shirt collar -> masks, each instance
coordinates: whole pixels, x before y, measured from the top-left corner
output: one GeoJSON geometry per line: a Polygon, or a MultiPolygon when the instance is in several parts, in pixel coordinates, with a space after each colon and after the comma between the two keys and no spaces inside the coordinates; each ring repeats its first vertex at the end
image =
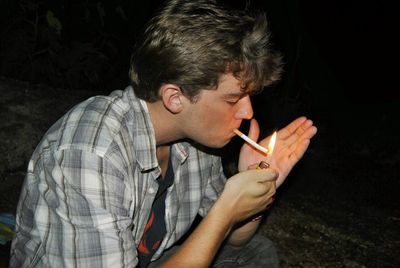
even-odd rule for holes
{"type": "Polygon", "coordinates": [[[155,133],[153,125],[151,121],[149,112],[147,106],[146,102],[136,97],[134,93],[133,89],[130,85],[127,89],[128,93],[129,99],[130,104],[133,110],[132,127],[132,131],[136,160],[142,172],[143,171],[147,171],[158,168],[158,163],[156,155],[156,146],[155,133]]]}
{"type": "Polygon", "coordinates": [[[189,144],[186,142],[180,142],[172,145],[173,149],[174,150],[171,150],[173,156],[176,156],[180,162],[180,164],[183,164],[186,160],[188,158],[189,152],[189,144]]]}
{"type": "MultiPolygon", "coordinates": [[[[131,101],[130,102],[134,111],[133,135],[135,155],[136,155],[136,160],[143,172],[158,168],[158,162],[156,154],[156,146],[155,133],[154,129],[146,102],[136,97],[131,86],[128,89],[128,94],[131,101]]],[[[189,142],[178,142],[172,145],[173,149],[170,157],[176,157],[181,164],[183,164],[189,155],[189,142]]]]}
{"type": "MultiPolygon", "coordinates": [[[[136,97],[131,85],[128,89],[128,93],[131,105],[134,111],[133,136],[135,154],[137,163],[139,164],[141,171],[149,171],[158,167],[158,163],[156,151],[156,141],[154,128],[146,102],[136,97]]],[[[185,162],[189,155],[189,143],[184,141],[172,144],[171,157],[176,158],[182,164],[185,162]]]]}

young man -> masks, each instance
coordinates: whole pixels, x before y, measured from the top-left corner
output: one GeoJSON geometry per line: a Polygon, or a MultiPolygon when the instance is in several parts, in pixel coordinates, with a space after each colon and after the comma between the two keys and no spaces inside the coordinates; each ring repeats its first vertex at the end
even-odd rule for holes
{"type": "MultiPolygon", "coordinates": [[[[263,14],[253,15],[218,5],[213,1],[172,0],[167,2],[150,22],[132,57],[131,75],[132,85],[123,91],[116,91],[107,96],[96,96],[76,106],[50,128],[32,156],[18,206],[16,236],[12,245],[10,267],[17,267],[161,267],[206,267],[210,266],[229,267],[246,264],[250,267],[278,266],[275,249],[269,240],[254,234],[259,224],[259,216],[272,201],[275,190],[285,179],[292,168],[303,155],[316,131],[310,120],[301,117],[279,131],[270,169],[260,170],[253,168],[266,157],[246,144],[241,149],[237,174],[227,180],[224,176],[220,158],[212,152],[228,143],[234,135],[233,130],[239,128],[243,120],[251,120],[249,136],[258,141],[259,127],[253,116],[250,95],[278,79],[280,70],[280,59],[270,48],[266,19],[263,14]],[[175,243],[188,231],[198,213],[204,218],[181,246],[174,247],[175,243]]],[[[259,142],[265,146],[270,137],[259,142]]]]}

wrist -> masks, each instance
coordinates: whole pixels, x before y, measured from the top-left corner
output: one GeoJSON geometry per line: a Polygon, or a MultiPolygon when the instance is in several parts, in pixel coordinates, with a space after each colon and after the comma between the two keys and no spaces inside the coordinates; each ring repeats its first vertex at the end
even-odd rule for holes
{"type": "Polygon", "coordinates": [[[249,221],[256,222],[262,220],[263,216],[265,212],[266,211],[270,209],[273,204],[274,200],[275,200],[275,196],[273,196],[272,198],[271,196],[271,201],[266,208],[265,211],[263,211],[259,213],[252,217],[253,218],[249,221]]]}
{"type": "Polygon", "coordinates": [[[222,227],[221,228],[225,230],[227,236],[231,230],[236,223],[236,221],[233,215],[230,205],[224,202],[221,198],[216,201],[207,214],[207,218],[208,217],[214,220],[211,220],[222,227]]]}

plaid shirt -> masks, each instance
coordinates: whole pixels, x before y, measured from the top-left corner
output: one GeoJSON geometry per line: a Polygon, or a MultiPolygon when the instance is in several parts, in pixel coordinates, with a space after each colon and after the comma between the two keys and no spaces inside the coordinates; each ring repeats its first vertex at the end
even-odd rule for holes
{"type": "MultiPolygon", "coordinates": [[[[30,161],[17,210],[17,234],[13,241],[11,251],[10,267],[133,267],[137,265],[137,248],[144,231],[158,187],[157,179],[161,173],[156,156],[156,144],[154,131],[145,102],[136,98],[132,88],[128,87],[123,91],[116,91],[107,96],[99,96],[93,97],[77,105],[50,128],[36,149],[30,161]]],[[[189,228],[198,213],[204,216],[223,190],[225,180],[220,157],[208,153],[193,146],[187,142],[172,144],[171,157],[175,175],[174,183],[168,190],[166,201],[166,226],[167,232],[159,249],[153,256],[153,260],[158,258],[165,249],[173,245],[189,228]]]]}

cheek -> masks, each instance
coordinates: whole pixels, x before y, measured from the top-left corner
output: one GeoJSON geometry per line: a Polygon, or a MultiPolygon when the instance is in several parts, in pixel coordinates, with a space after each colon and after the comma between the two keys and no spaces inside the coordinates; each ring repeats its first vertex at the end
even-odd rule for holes
{"type": "Polygon", "coordinates": [[[217,115],[221,117],[227,118],[233,118],[235,114],[236,113],[238,112],[238,108],[235,106],[233,106],[225,103],[221,105],[214,104],[216,105],[214,107],[210,107],[210,113],[213,117],[213,115],[217,115]]]}
{"type": "Polygon", "coordinates": [[[210,128],[216,129],[223,130],[230,127],[230,126],[235,124],[236,119],[235,115],[239,110],[235,107],[231,106],[224,103],[222,104],[213,103],[204,107],[204,108],[201,120],[203,122],[210,128]]]}
{"type": "Polygon", "coordinates": [[[237,122],[235,115],[235,111],[233,109],[229,109],[229,110],[220,111],[211,116],[211,120],[213,121],[213,127],[219,131],[220,133],[224,133],[224,135],[227,131],[231,131],[234,128],[236,128],[238,123],[237,122]]]}
{"type": "Polygon", "coordinates": [[[216,127],[219,127],[228,125],[232,121],[234,117],[233,118],[234,113],[228,111],[218,110],[211,114],[210,115],[209,119],[210,121],[215,123],[216,127]]]}

